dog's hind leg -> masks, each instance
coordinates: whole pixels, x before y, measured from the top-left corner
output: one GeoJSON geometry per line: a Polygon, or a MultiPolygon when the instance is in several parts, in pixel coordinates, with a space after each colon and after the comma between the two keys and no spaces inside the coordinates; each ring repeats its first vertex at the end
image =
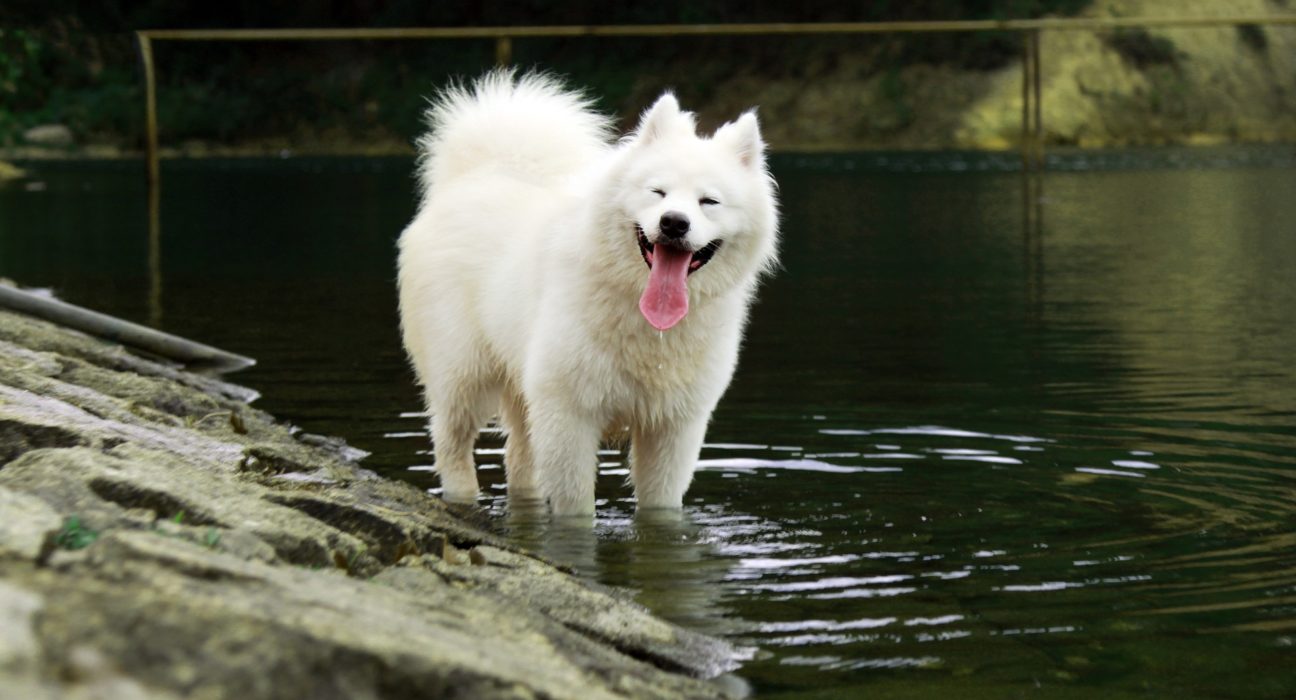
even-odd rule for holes
{"type": "Polygon", "coordinates": [[[532,499],[540,497],[531,443],[525,399],[517,392],[506,388],[501,395],[501,415],[507,434],[505,446],[505,465],[509,499],[520,498],[532,499]]]}
{"type": "Polygon", "coordinates": [[[631,479],[634,485],[638,509],[678,509],[682,507],[683,498],[692,478],[706,430],[708,413],[692,420],[655,425],[650,428],[639,426],[632,427],[631,450],[631,479]]]}

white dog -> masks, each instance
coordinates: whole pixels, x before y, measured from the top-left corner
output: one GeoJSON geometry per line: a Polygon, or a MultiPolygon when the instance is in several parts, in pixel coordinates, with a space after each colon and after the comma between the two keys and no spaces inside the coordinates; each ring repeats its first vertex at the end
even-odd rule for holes
{"type": "Polygon", "coordinates": [[[430,132],[420,140],[423,198],[418,213],[401,235],[399,261],[400,305],[404,342],[425,392],[439,476],[447,500],[474,501],[478,490],[472,450],[479,427],[498,414],[507,432],[505,463],[510,497],[546,497],[555,515],[591,515],[595,506],[596,452],[603,434],[630,428],[631,473],[639,508],[681,508],[710,416],[733,375],[749,305],[761,276],[776,263],[777,218],[774,183],[767,172],[757,118],[751,111],[706,137],[697,136],[693,117],[667,92],[645,113],[635,132],[613,145],[608,124],[586,101],[547,76],[500,71],[441,95],[428,110],[430,132]]]}

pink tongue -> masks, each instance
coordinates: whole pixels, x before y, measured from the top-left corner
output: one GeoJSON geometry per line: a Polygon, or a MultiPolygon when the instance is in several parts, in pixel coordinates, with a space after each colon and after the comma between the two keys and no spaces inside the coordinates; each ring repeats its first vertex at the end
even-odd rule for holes
{"type": "Polygon", "coordinates": [[[666,330],[677,324],[688,312],[687,276],[693,253],[658,244],[653,251],[653,260],[648,283],[639,303],[641,312],[651,325],[659,330],[666,330]]]}

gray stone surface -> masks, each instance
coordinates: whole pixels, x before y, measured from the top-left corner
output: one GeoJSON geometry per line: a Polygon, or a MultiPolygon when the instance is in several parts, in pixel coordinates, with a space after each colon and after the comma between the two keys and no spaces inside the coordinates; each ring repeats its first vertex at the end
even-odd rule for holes
{"type": "Polygon", "coordinates": [[[0,486],[0,513],[5,521],[0,527],[0,559],[11,558],[34,560],[42,556],[48,547],[52,545],[63,520],[54,509],[39,498],[0,486]]]}
{"type": "Polygon", "coordinates": [[[736,666],[730,645],[659,620],[618,592],[591,586],[481,528],[470,515],[405,484],[382,479],[356,465],[357,451],[336,440],[306,435],[245,403],[254,393],[129,354],[120,348],[37,320],[0,311],[0,698],[405,698],[723,698],[726,687],[708,680],[736,666]]]}

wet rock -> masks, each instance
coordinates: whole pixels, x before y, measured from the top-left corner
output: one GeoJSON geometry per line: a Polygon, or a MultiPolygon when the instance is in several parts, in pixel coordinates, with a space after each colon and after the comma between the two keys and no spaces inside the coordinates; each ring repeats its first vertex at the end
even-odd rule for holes
{"type": "MultiPolygon", "coordinates": [[[[565,627],[589,638],[606,642],[625,654],[675,671],[712,677],[737,668],[733,653],[718,646],[715,639],[686,631],[652,616],[644,609],[608,589],[596,589],[528,556],[487,546],[477,546],[466,555],[456,554],[454,560],[423,557],[405,562],[406,567],[421,567],[436,573],[439,579],[476,592],[495,601],[497,605],[541,612],[565,627]]],[[[383,582],[389,574],[385,572],[376,579],[383,582]]]]}
{"type": "Polygon", "coordinates": [[[729,644],[666,624],[618,593],[593,587],[506,542],[417,488],[381,478],[355,464],[358,451],[333,438],[307,436],[243,402],[254,392],[126,353],[118,347],[43,322],[0,311],[0,666],[0,687],[21,697],[200,698],[402,697],[707,698],[733,694],[706,679],[733,668],[736,654],[729,644]]]}

